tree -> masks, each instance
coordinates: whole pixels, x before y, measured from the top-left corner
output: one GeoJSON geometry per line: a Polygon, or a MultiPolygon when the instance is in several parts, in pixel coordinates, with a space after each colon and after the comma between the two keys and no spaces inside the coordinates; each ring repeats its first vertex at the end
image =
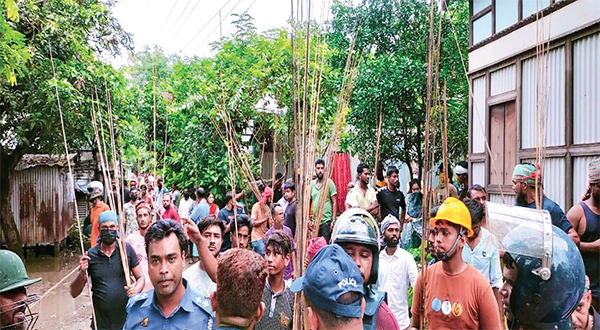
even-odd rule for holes
{"type": "MultiPolygon", "coordinates": [[[[349,128],[342,145],[349,151],[370,162],[374,163],[380,104],[383,115],[380,148],[380,159],[395,162],[402,162],[411,168],[411,162],[415,161],[422,169],[424,158],[424,140],[427,91],[427,42],[429,35],[429,4],[425,1],[400,0],[396,1],[364,0],[360,6],[354,8],[350,2],[335,1],[332,10],[334,14],[329,39],[332,46],[338,49],[347,49],[349,43],[348,34],[356,29],[356,51],[363,55],[352,99],[352,111],[348,118],[349,128]]],[[[449,152],[451,159],[466,155],[468,87],[454,38],[450,21],[454,24],[463,54],[466,54],[468,30],[468,4],[464,2],[453,2],[443,16],[440,70],[440,80],[448,82],[449,118],[449,152]]],[[[441,146],[441,139],[438,135],[436,143],[441,146]]],[[[439,153],[436,158],[441,159],[441,148],[439,153]]]]}
{"type": "Polygon", "coordinates": [[[94,145],[90,119],[91,95],[95,86],[102,87],[107,83],[110,88],[115,89],[124,82],[111,67],[95,59],[102,53],[117,54],[121,45],[129,48],[131,37],[122,30],[117,21],[113,18],[109,7],[100,1],[90,0],[77,1],[69,0],[50,0],[39,2],[19,2],[19,22],[12,22],[11,27],[22,36],[21,41],[30,52],[32,58],[15,67],[16,83],[4,80],[0,81],[0,183],[0,220],[8,247],[22,255],[21,239],[15,223],[10,204],[11,192],[9,176],[25,153],[47,153],[64,154],[57,102],[54,86],[58,85],[69,146],[73,150],[94,145]],[[56,80],[52,74],[51,55],[56,69],[56,80]]]}

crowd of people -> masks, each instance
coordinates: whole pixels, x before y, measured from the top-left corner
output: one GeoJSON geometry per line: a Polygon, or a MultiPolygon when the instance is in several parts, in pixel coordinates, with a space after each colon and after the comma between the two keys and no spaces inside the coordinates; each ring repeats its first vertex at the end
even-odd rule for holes
{"type": "MultiPolygon", "coordinates": [[[[489,203],[486,188],[477,184],[469,185],[468,163],[460,161],[453,170],[440,168],[440,183],[430,193],[433,208],[427,217],[422,216],[424,197],[419,179],[409,181],[407,197],[400,189],[399,169],[392,165],[371,184],[370,165],[362,163],[357,166],[356,181],[350,182],[343,207],[337,205],[337,191],[333,180],[324,177],[326,163],[320,159],[315,162],[315,177],[309,186],[313,220],[307,224],[310,235],[306,248],[304,277],[295,268],[298,258],[296,210],[295,185],[279,175],[272,187],[261,188],[261,197],[246,214],[242,191],[226,194],[221,208],[215,204],[215,194],[202,188],[165,189],[162,179],[144,175],[128,182],[122,220],[105,202],[102,184],[90,184],[90,238],[92,247],[80,258],[80,269],[69,287],[74,298],[90,283],[97,329],[292,329],[296,302],[304,292],[306,321],[310,329],[571,329],[599,329],[600,323],[598,311],[600,244],[600,158],[589,163],[589,187],[581,203],[575,205],[565,214],[559,205],[544,195],[540,168],[526,162],[515,166],[512,178],[517,207],[489,203]],[[408,251],[424,244],[427,248],[427,267],[420,266],[408,251]],[[502,209],[513,217],[497,216],[502,209]],[[120,246],[120,235],[124,235],[125,246],[120,246]],[[544,211],[534,211],[537,203],[544,211]],[[120,220],[125,233],[119,232],[120,220]]],[[[40,279],[30,280],[19,257],[4,249],[0,254],[0,326],[18,328],[31,323],[26,287],[40,279]]]]}

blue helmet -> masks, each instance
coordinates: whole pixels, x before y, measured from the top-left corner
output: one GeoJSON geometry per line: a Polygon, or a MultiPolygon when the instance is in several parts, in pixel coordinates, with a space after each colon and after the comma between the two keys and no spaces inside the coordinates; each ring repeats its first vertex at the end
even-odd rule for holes
{"type": "Polygon", "coordinates": [[[360,208],[351,208],[341,214],[335,223],[331,237],[331,243],[339,244],[348,243],[356,243],[366,245],[370,247],[373,254],[373,259],[370,276],[368,281],[365,285],[376,283],[378,276],[379,254],[380,247],[379,242],[379,232],[377,224],[374,218],[366,211],[360,208]]]}
{"type": "Polygon", "coordinates": [[[540,241],[532,238],[538,237],[540,231],[527,225],[521,225],[508,232],[502,240],[502,244],[517,266],[517,276],[510,297],[510,308],[515,319],[515,324],[526,328],[557,329],[571,329],[571,320],[570,316],[577,306],[585,290],[585,270],[583,260],[577,247],[570,237],[565,234],[559,227],[552,226],[552,241],[551,265],[544,265],[543,258],[538,258],[513,251],[532,251],[540,248],[540,241]]]}

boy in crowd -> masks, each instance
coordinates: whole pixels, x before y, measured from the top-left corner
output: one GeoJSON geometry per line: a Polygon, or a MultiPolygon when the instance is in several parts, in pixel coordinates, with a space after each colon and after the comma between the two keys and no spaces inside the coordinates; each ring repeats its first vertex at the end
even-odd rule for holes
{"type": "Polygon", "coordinates": [[[286,286],[284,282],[284,270],[290,262],[291,248],[291,239],[289,235],[281,230],[277,230],[270,235],[266,242],[265,255],[265,259],[267,263],[268,275],[265,291],[264,290],[262,301],[265,305],[265,312],[260,320],[256,325],[256,329],[292,329],[294,296],[286,286]]]}

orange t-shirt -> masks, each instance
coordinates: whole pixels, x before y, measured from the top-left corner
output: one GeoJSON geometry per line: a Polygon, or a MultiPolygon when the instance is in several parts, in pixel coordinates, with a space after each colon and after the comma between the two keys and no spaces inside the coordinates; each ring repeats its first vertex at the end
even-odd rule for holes
{"type": "MultiPolygon", "coordinates": [[[[449,275],[442,269],[442,262],[438,262],[427,268],[426,301],[425,313],[428,329],[502,329],[498,312],[498,306],[489,281],[471,265],[467,265],[466,269],[459,274],[449,275]]],[[[420,316],[420,304],[422,280],[422,272],[417,279],[414,291],[414,296],[411,311],[414,319],[418,320],[420,316]]]]}
{"type": "Polygon", "coordinates": [[[101,200],[97,207],[92,208],[91,214],[90,217],[92,229],[91,232],[91,247],[93,247],[97,245],[97,238],[99,235],[99,216],[101,213],[111,209],[103,202],[101,200]]]}

